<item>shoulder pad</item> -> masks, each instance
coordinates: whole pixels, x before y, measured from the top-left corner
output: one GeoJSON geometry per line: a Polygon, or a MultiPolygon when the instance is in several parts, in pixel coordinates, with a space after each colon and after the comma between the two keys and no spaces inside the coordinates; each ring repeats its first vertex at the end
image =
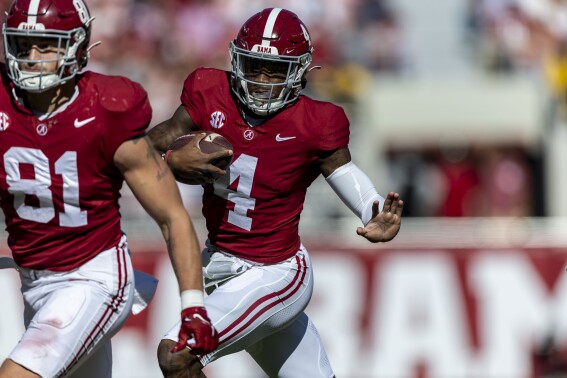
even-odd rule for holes
{"type": "Polygon", "coordinates": [[[97,75],[93,77],[94,85],[99,95],[99,100],[101,107],[110,112],[120,113],[132,110],[142,105],[147,99],[147,94],[141,85],[126,78],[121,76],[115,76],[97,75]]]}
{"type": "Polygon", "coordinates": [[[218,89],[218,86],[227,80],[227,75],[226,71],[221,70],[213,68],[201,67],[191,72],[188,76],[186,80],[185,85],[194,88],[198,88],[202,91],[213,88],[214,89],[218,89]]]}

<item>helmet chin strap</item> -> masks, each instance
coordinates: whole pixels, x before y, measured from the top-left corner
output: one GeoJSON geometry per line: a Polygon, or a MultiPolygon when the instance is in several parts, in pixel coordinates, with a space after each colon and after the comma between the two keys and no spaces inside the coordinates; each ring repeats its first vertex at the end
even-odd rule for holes
{"type": "Polygon", "coordinates": [[[290,80],[285,83],[280,93],[276,98],[272,98],[272,94],[274,90],[274,86],[271,86],[269,94],[266,98],[259,98],[254,96],[249,90],[248,83],[244,80],[241,79],[241,85],[244,91],[244,104],[254,113],[260,116],[267,116],[277,111],[285,105],[284,99],[293,86],[293,81],[290,80]]]}
{"type": "Polygon", "coordinates": [[[41,92],[50,88],[59,80],[59,76],[55,73],[45,74],[40,74],[33,72],[19,71],[20,78],[19,83],[21,88],[31,92],[41,92]]]}

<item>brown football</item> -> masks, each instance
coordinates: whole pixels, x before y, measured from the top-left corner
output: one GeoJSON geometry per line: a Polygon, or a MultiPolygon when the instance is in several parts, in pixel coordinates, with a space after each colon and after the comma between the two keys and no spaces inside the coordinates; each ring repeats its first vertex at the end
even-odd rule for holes
{"type": "MultiPolygon", "coordinates": [[[[229,149],[229,151],[233,149],[232,145],[226,138],[219,134],[207,131],[202,130],[198,131],[194,131],[179,137],[167,148],[170,150],[175,150],[180,148],[188,143],[196,136],[203,133],[208,134],[200,141],[199,146],[202,152],[206,154],[229,149]]],[[[233,155],[213,160],[211,163],[217,167],[226,170],[230,165],[232,161],[233,155]]],[[[179,181],[184,182],[178,175],[175,175],[179,181]]],[[[214,179],[217,179],[219,176],[215,174],[214,179]]]]}

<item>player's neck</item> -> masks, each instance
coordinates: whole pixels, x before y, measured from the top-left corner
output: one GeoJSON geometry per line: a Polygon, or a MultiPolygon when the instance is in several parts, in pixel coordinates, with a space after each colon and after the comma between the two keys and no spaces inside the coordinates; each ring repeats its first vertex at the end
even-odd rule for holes
{"type": "Polygon", "coordinates": [[[47,114],[54,112],[70,100],[75,91],[75,80],[69,80],[69,81],[56,87],[40,93],[25,92],[23,96],[26,106],[36,113],[47,114]]]}
{"type": "Polygon", "coordinates": [[[241,106],[241,114],[244,120],[249,126],[254,127],[260,126],[262,124],[268,120],[272,116],[262,116],[254,113],[250,110],[243,106],[241,106]]]}

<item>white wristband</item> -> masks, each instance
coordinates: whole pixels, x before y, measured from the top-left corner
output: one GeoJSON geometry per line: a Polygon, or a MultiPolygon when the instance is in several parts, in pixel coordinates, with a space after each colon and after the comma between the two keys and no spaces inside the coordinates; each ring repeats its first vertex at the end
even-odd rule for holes
{"type": "Polygon", "coordinates": [[[198,290],[186,290],[181,293],[181,304],[182,310],[191,307],[200,307],[204,306],[204,296],[202,291],[198,290]]]}

